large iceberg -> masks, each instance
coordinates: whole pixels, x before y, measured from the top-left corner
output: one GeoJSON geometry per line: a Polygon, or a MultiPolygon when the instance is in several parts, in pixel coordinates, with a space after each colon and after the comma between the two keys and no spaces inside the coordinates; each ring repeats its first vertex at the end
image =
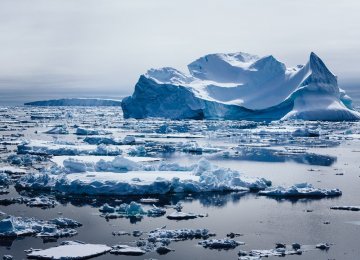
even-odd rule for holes
{"type": "Polygon", "coordinates": [[[272,56],[261,57],[244,53],[231,53],[227,54],[211,54],[200,58],[188,65],[189,75],[172,68],[151,69],[145,74],[140,76],[132,96],[127,97],[121,102],[125,118],[135,118],[160,117],[174,119],[230,119],[273,120],[286,119],[327,120],[333,121],[344,120],[360,120],[360,113],[353,110],[350,97],[346,95],[344,91],[338,87],[336,76],[332,74],[322,61],[315,53],[311,53],[308,62],[304,65],[288,68],[272,56]]]}

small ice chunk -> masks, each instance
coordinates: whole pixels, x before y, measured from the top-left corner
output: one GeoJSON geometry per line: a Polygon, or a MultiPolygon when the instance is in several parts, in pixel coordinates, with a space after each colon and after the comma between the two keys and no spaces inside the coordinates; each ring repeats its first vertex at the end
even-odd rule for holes
{"type": "Polygon", "coordinates": [[[160,246],[156,248],[156,252],[160,255],[164,255],[172,251],[173,251],[175,250],[168,248],[170,247],[164,246],[160,246]]]}
{"type": "Polygon", "coordinates": [[[97,129],[90,129],[78,127],[76,131],[76,134],[79,135],[103,135],[110,134],[110,132],[105,130],[97,129]]]}
{"type": "Polygon", "coordinates": [[[29,199],[27,203],[26,204],[27,206],[32,207],[50,208],[54,207],[59,204],[58,203],[57,201],[50,197],[45,196],[41,195],[41,196],[29,199]]]}
{"type": "Polygon", "coordinates": [[[315,247],[321,250],[326,250],[330,248],[330,245],[327,243],[319,243],[321,244],[317,244],[315,247]]]}
{"type": "Polygon", "coordinates": [[[69,134],[69,131],[68,131],[66,126],[55,126],[55,127],[45,132],[47,134],[69,134]]]}
{"type": "Polygon", "coordinates": [[[284,248],[275,248],[277,249],[263,250],[252,250],[249,252],[249,256],[254,257],[259,257],[254,259],[260,259],[263,257],[278,256],[282,257],[288,255],[301,255],[302,253],[302,251],[298,249],[299,250],[288,250],[284,248]]]}
{"type": "Polygon", "coordinates": [[[104,205],[99,208],[99,211],[103,213],[113,213],[115,212],[115,208],[111,206],[106,203],[104,205]]]}
{"type": "Polygon", "coordinates": [[[147,215],[151,217],[156,217],[164,215],[166,212],[166,210],[155,206],[154,204],[153,207],[147,211],[147,215]]]}
{"type": "Polygon", "coordinates": [[[205,248],[214,249],[225,249],[225,250],[229,249],[233,249],[240,245],[244,245],[246,243],[241,242],[231,239],[226,238],[224,239],[211,239],[200,241],[199,244],[205,248]]]}
{"type": "Polygon", "coordinates": [[[144,233],[142,231],[138,230],[134,230],[132,233],[133,236],[135,237],[139,237],[144,233]]]}
{"type": "Polygon", "coordinates": [[[167,216],[168,219],[173,220],[183,220],[194,219],[198,217],[199,216],[193,213],[189,213],[174,211],[176,212],[174,212],[167,216]]]}
{"type": "Polygon", "coordinates": [[[0,221],[0,237],[12,237],[30,235],[35,235],[35,234],[39,237],[63,237],[76,235],[77,231],[67,227],[79,227],[80,223],[70,219],[60,218],[47,221],[38,220],[33,218],[19,217],[10,216],[0,221]]]}
{"type": "Polygon", "coordinates": [[[58,218],[56,218],[49,221],[49,223],[55,224],[57,226],[62,228],[69,227],[78,227],[82,226],[82,224],[72,219],[60,217],[58,218]]]}
{"type": "Polygon", "coordinates": [[[160,200],[159,199],[153,198],[141,198],[140,201],[140,203],[148,204],[149,203],[151,204],[156,203],[160,200]]]}
{"type": "Polygon", "coordinates": [[[198,239],[207,239],[211,236],[215,236],[206,229],[179,229],[173,230],[159,229],[155,229],[157,230],[150,231],[148,235],[148,241],[153,243],[158,242],[162,242],[167,239],[178,241],[179,240],[198,239]]]}
{"type": "Polygon", "coordinates": [[[116,246],[112,246],[110,253],[113,254],[124,255],[128,255],[137,256],[145,254],[146,252],[139,247],[133,247],[126,245],[114,245],[116,246]]]}
{"type": "Polygon", "coordinates": [[[122,143],[126,145],[135,144],[136,142],[135,138],[134,136],[130,136],[128,135],[126,136],[125,136],[122,142],[124,142],[122,143]]]}

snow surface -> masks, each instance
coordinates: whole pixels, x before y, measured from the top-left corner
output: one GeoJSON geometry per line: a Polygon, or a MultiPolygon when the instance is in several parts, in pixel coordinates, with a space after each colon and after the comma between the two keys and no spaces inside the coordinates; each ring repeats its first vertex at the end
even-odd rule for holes
{"type": "Polygon", "coordinates": [[[41,259],[66,260],[85,259],[103,254],[110,251],[112,248],[105,245],[99,244],[92,244],[70,243],[72,244],[62,245],[42,250],[33,251],[26,256],[30,257],[28,258],[41,259]]]}
{"type": "Polygon", "coordinates": [[[159,117],[178,119],[190,118],[195,119],[214,119],[218,118],[233,119],[269,119],[273,120],[282,119],[327,120],[360,120],[360,113],[354,111],[351,105],[351,100],[337,84],[337,78],[330,72],[322,61],[316,54],[312,53],[306,65],[288,68],[272,56],[261,57],[244,53],[235,53],[219,54],[210,54],[200,58],[188,65],[190,74],[183,73],[173,68],[150,69],[145,75],[141,75],[132,96],[123,99],[122,106],[125,118],[136,118],[159,117]]]}

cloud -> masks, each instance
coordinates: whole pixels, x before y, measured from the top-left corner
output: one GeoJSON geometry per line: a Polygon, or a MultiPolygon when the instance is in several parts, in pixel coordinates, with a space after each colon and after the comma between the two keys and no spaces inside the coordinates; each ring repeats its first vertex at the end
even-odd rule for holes
{"type": "Polygon", "coordinates": [[[1,0],[0,8],[0,93],[9,93],[16,90],[33,93],[70,93],[87,95],[99,93],[100,88],[106,96],[109,92],[122,95],[131,93],[139,75],[151,67],[172,66],[185,69],[187,64],[198,57],[208,53],[242,51],[263,55],[272,54],[289,65],[305,63],[311,50],[317,52],[340,78],[347,79],[357,78],[360,73],[357,65],[360,58],[360,24],[357,19],[360,8],[360,1],[308,0],[228,0],[224,1],[216,0],[91,0],[1,0]]]}

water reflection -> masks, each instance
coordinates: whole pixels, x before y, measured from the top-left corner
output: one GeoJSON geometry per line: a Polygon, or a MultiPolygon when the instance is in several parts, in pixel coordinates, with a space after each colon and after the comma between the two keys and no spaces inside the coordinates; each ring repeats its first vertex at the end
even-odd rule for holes
{"type": "Polygon", "coordinates": [[[301,164],[313,165],[318,166],[331,166],[337,161],[337,157],[333,156],[316,154],[317,153],[310,153],[302,151],[293,151],[270,149],[266,148],[250,147],[238,147],[235,152],[225,153],[219,153],[205,157],[208,159],[221,160],[228,160],[226,159],[235,160],[250,161],[274,163],[284,162],[295,162],[301,164]]]}

